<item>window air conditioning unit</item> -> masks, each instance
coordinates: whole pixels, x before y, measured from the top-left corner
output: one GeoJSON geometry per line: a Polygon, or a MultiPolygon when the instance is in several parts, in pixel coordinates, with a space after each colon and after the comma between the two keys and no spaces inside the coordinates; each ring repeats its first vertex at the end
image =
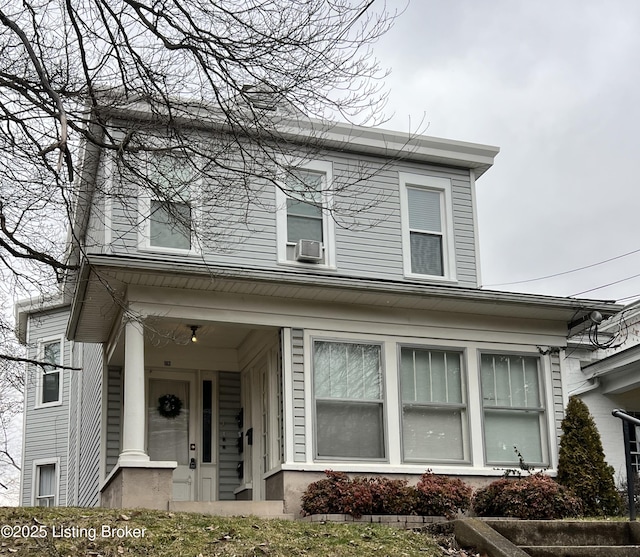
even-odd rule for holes
{"type": "Polygon", "coordinates": [[[322,242],[314,240],[310,240],[300,239],[295,246],[295,259],[298,261],[315,262],[319,262],[323,260],[322,247],[322,242]]]}

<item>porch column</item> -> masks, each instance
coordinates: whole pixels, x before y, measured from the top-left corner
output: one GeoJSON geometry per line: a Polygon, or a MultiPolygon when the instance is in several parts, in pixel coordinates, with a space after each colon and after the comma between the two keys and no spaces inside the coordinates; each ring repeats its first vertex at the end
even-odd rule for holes
{"type": "Polygon", "coordinates": [[[122,451],[119,456],[119,462],[120,466],[134,462],[149,461],[149,457],[145,451],[145,435],[146,413],[144,364],[144,345],[143,326],[139,321],[129,320],[125,326],[124,396],[122,442],[122,451]]]}

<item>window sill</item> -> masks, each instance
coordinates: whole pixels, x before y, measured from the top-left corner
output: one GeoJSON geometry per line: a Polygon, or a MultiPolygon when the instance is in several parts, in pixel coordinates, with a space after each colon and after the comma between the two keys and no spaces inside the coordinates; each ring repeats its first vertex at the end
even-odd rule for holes
{"type": "Polygon", "coordinates": [[[458,285],[459,281],[454,277],[434,275],[425,275],[409,273],[405,273],[404,276],[405,279],[409,279],[413,281],[426,282],[436,282],[444,284],[458,285]]]}
{"type": "Polygon", "coordinates": [[[138,246],[138,250],[142,252],[166,255],[176,255],[190,257],[197,257],[201,255],[201,252],[197,250],[186,250],[174,248],[155,246],[149,246],[141,245],[143,246],[138,246]]]}
{"type": "Polygon", "coordinates": [[[337,267],[333,265],[328,265],[320,263],[307,263],[290,260],[279,260],[277,265],[281,265],[287,267],[310,270],[329,271],[333,272],[337,271],[337,267]]]}
{"type": "Polygon", "coordinates": [[[52,408],[60,406],[63,404],[61,400],[56,401],[47,403],[36,403],[34,407],[35,410],[41,409],[52,408]]]}
{"type": "MultiPolygon", "coordinates": [[[[330,461],[332,471],[359,474],[405,474],[420,475],[424,473],[426,469],[425,464],[405,463],[394,463],[352,460],[344,462],[344,461],[330,461]]],[[[459,475],[479,477],[494,477],[499,478],[504,475],[504,470],[491,466],[467,464],[453,464],[433,463],[428,466],[434,474],[449,475],[459,475]]],[[[293,471],[324,472],[327,468],[327,462],[314,461],[316,462],[290,462],[282,465],[282,471],[293,471]]],[[[552,477],[556,475],[556,470],[552,468],[544,470],[544,474],[552,477]]]]}

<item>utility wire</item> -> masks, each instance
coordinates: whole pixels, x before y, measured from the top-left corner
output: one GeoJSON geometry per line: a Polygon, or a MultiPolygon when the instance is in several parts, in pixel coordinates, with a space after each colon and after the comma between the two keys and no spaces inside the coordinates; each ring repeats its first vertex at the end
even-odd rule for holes
{"type": "Polygon", "coordinates": [[[604,285],[596,287],[576,293],[569,296],[570,297],[579,296],[579,295],[598,290],[632,279],[640,276],[640,273],[624,278],[604,285]]]}
{"type": "Polygon", "coordinates": [[[630,300],[636,298],[640,298],[640,293],[633,295],[631,295],[619,298],[616,299],[616,302],[620,302],[630,300]]]}
{"type": "MultiPolygon", "coordinates": [[[[562,272],[531,279],[522,280],[513,282],[483,285],[486,287],[490,287],[514,285],[538,281],[565,275],[597,266],[640,252],[640,248],[621,255],[610,258],[605,260],[581,267],[562,272]]],[[[628,278],[634,278],[633,276],[628,278]]],[[[610,284],[616,284],[615,282],[610,284]]],[[[589,292],[590,290],[584,291],[589,292]]]]}

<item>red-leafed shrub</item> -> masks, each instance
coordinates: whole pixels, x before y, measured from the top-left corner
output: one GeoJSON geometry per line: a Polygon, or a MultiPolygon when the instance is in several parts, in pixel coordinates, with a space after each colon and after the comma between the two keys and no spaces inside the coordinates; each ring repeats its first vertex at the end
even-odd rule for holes
{"type": "Polygon", "coordinates": [[[420,515],[431,516],[437,516],[442,515],[448,518],[454,518],[459,511],[463,512],[469,509],[471,501],[472,491],[471,487],[459,479],[436,475],[429,471],[423,474],[416,487],[417,500],[416,513],[420,515]]]}
{"type": "Polygon", "coordinates": [[[343,498],[343,512],[358,517],[364,514],[415,514],[415,495],[405,480],[394,480],[382,477],[371,478],[361,477],[355,477],[351,482],[343,498]]]}
{"type": "Polygon", "coordinates": [[[343,473],[327,470],[325,473],[327,478],[310,483],[301,498],[302,515],[343,513],[343,500],[349,485],[350,481],[347,475],[343,473]]]}
{"type": "Polygon", "coordinates": [[[357,477],[350,479],[344,474],[326,470],[327,478],[309,484],[302,498],[302,515],[339,513],[350,514],[356,518],[364,514],[397,514],[406,515],[410,514],[455,516],[458,510],[464,511],[469,508],[471,488],[462,481],[428,473],[423,476],[416,487],[408,486],[407,481],[382,477],[369,478],[365,477],[357,477]]]}
{"type": "Polygon", "coordinates": [[[473,509],[478,516],[507,517],[536,520],[556,519],[581,516],[582,512],[582,505],[580,499],[576,497],[566,488],[547,476],[539,473],[527,477],[515,479],[500,479],[483,488],[477,490],[473,498],[473,509]]]}

